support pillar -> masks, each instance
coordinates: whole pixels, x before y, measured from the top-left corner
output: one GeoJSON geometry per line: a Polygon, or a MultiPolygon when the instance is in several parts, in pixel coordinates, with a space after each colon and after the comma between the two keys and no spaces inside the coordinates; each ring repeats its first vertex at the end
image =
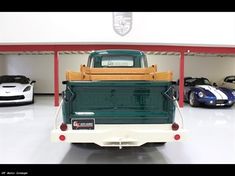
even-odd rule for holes
{"type": "Polygon", "coordinates": [[[184,51],[181,51],[180,54],[180,74],[179,89],[179,106],[182,107],[184,106],[184,51]]]}
{"type": "Polygon", "coordinates": [[[54,106],[59,106],[59,56],[58,51],[54,51],[54,106]]]}

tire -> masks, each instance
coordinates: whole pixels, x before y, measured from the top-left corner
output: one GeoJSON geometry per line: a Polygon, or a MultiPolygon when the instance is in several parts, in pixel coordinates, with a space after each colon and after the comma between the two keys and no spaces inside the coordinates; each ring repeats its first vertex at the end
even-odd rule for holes
{"type": "Polygon", "coordinates": [[[166,142],[155,142],[151,143],[147,143],[142,146],[146,147],[155,147],[162,146],[166,144],[166,142]]]}
{"type": "Polygon", "coordinates": [[[34,91],[32,94],[32,99],[31,104],[34,104],[34,91]]]}
{"type": "Polygon", "coordinates": [[[194,92],[190,92],[189,97],[189,102],[190,106],[194,107],[198,107],[199,105],[198,101],[196,100],[194,92]]]}
{"type": "Polygon", "coordinates": [[[230,105],[225,106],[229,108],[233,106],[234,104],[234,103],[230,105]]]}
{"type": "Polygon", "coordinates": [[[31,103],[34,104],[34,96],[33,94],[33,98],[31,103]]]}
{"type": "Polygon", "coordinates": [[[102,148],[100,146],[94,143],[71,143],[72,146],[85,149],[97,149],[102,148]]]}
{"type": "Polygon", "coordinates": [[[165,142],[159,142],[154,144],[158,145],[161,146],[161,145],[165,145],[167,143],[165,142]]]}

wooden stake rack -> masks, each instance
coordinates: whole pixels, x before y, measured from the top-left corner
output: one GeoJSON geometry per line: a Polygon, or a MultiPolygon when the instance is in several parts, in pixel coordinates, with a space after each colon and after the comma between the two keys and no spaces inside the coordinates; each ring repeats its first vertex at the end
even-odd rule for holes
{"type": "Polygon", "coordinates": [[[69,81],[83,81],[104,80],[149,80],[172,81],[173,76],[172,72],[169,71],[165,72],[157,72],[157,66],[155,65],[150,66],[152,67],[144,68],[94,68],[86,67],[85,65],[81,65],[80,68],[80,72],[71,71],[67,71],[66,74],[66,80],[69,81]]]}

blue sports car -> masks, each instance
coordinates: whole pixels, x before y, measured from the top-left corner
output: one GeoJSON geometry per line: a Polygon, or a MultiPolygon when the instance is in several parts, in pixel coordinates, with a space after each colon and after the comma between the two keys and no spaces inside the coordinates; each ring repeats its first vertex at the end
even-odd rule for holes
{"type": "Polygon", "coordinates": [[[208,79],[206,78],[198,78],[186,77],[184,80],[184,100],[189,103],[192,107],[196,107],[201,105],[214,106],[221,106],[232,107],[235,102],[235,91],[227,88],[217,87],[216,85],[212,85],[208,79]]]}

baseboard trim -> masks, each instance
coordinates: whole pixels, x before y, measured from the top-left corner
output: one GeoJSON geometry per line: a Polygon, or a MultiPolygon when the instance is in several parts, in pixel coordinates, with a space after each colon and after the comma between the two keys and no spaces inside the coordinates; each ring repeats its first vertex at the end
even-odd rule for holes
{"type": "MultiPolygon", "coordinates": [[[[52,93],[34,93],[34,95],[41,96],[54,96],[56,94],[52,93]]],[[[58,94],[61,95],[61,93],[58,94]]]]}

